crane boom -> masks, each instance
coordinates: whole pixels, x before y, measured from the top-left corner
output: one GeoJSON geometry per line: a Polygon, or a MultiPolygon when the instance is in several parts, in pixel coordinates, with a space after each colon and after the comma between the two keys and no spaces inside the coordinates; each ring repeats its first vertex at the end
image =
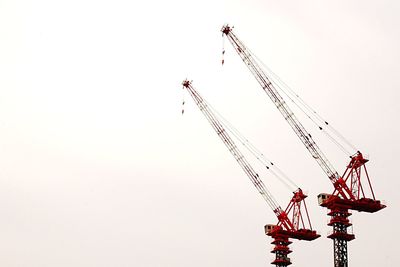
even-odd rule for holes
{"type": "Polygon", "coordinates": [[[257,80],[263,89],[271,99],[272,101],[303,143],[312,156],[318,163],[332,182],[332,183],[336,183],[339,178],[338,172],[334,168],[326,157],[319,148],[310,135],[303,126],[292,111],[290,109],[284,100],[268,78],[254,59],[253,59],[251,54],[245,46],[232,31],[232,28],[226,25],[222,28],[222,32],[226,35],[238,54],[257,80]]]}
{"type": "Polygon", "coordinates": [[[235,159],[254,185],[265,200],[271,208],[277,217],[281,216],[283,210],[277,203],[270,192],[267,189],[257,173],[248,162],[244,156],[238,148],[223,126],[216,117],[214,113],[211,111],[202,97],[193,87],[189,81],[185,80],[183,83],[183,85],[191,95],[196,104],[207,119],[215,131],[224,143],[235,159]]]}
{"type": "Polygon", "coordinates": [[[316,232],[312,230],[311,224],[304,200],[307,197],[300,188],[296,190],[286,209],[284,211],[274,198],[260,178],[258,174],[249,163],[245,157],[238,148],[233,140],[225,129],[223,125],[214,113],[209,107],[206,102],[202,97],[195,89],[189,81],[185,80],[182,84],[184,88],[188,91],[198,107],[233,156],[261,195],[271,208],[278,219],[278,226],[281,226],[292,238],[307,240],[312,240],[320,236],[316,232]],[[301,212],[301,203],[304,203],[304,214],[307,218],[308,225],[306,225],[301,212]],[[289,218],[288,214],[292,214],[291,219],[289,218]]]}

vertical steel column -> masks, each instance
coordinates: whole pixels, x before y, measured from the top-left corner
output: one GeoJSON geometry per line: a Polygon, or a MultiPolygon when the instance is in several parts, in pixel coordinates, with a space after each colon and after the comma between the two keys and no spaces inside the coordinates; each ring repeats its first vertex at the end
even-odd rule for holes
{"type": "Polygon", "coordinates": [[[328,225],[333,227],[333,232],[327,237],[333,239],[334,251],[334,267],[348,267],[348,259],[347,242],[352,240],[356,237],[352,234],[348,234],[347,228],[352,225],[348,218],[352,214],[348,212],[348,208],[343,206],[339,205],[332,204],[330,208],[330,212],[327,214],[332,217],[328,225]]]}

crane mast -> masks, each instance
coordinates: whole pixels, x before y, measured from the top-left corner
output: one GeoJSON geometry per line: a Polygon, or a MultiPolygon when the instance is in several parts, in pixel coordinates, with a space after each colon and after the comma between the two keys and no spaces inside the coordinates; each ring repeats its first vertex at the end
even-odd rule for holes
{"type": "Polygon", "coordinates": [[[264,91],[269,97],[275,105],[309,152],[331,181],[334,187],[334,192],[331,194],[319,194],[318,199],[320,205],[330,210],[328,214],[332,218],[328,224],[333,227],[333,232],[328,237],[334,240],[334,267],[348,267],[347,250],[347,242],[355,238],[353,234],[347,233],[347,228],[352,225],[347,218],[352,214],[347,211],[350,209],[366,212],[374,212],[387,207],[376,200],[365,165],[368,160],[364,158],[361,152],[357,151],[357,153],[351,157],[351,160],[342,176],[340,176],[326,157],[319,148],[310,135],[291,110],[262,69],[253,58],[251,53],[232,31],[230,26],[224,24],[221,31],[228,39],[237,53],[261,86],[264,91]],[[361,180],[363,172],[368,182],[367,186],[363,186],[361,180]],[[367,199],[365,187],[369,187],[372,197],[367,199]]]}
{"type": "Polygon", "coordinates": [[[224,127],[199,93],[195,89],[187,79],[182,82],[183,87],[188,91],[196,104],[208,121],[245,173],[273,211],[278,220],[278,225],[265,225],[266,234],[274,238],[272,243],[276,246],[271,252],[275,254],[277,258],[271,263],[277,266],[286,266],[291,264],[290,259],[286,256],[291,252],[288,246],[290,243],[289,238],[311,241],[321,236],[314,231],[313,232],[304,200],[307,196],[299,189],[295,192],[287,207],[284,211],[270,193],[256,171],[252,167],[238,148],[224,127]],[[305,213],[308,221],[309,229],[300,228],[300,221],[304,228],[305,225],[301,210],[302,203],[304,203],[305,213]],[[289,219],[290,212],[292,215],[292,219],[289,219]]]}

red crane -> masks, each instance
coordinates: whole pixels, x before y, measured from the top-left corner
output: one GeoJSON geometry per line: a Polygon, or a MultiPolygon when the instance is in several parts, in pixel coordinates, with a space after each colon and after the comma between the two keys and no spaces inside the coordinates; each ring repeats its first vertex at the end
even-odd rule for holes
{"type": "Polygon", "coordinates": [[[187,90],[200,110],[207,119],[215,131],[224,143],[258,191],[271,208],[278,219],[277,225],[265,225],[265,233],[273,238],[274,249],[271,252],[275,254],[275,260],[271,263],[277,266],[289,266],[291,262],[287,255],[291,252],[288,245],[292,243],[288,238],[311,241],[321,236],[312,229],[308,213],[304,199],[307,197],[301,189],[297,189],[294,194],[285,210],[281,208],[266,187],[256,171],[252,167],[238,148],[224,127],[207,103],[187,79],[182,82],[183,87],[187,90]],[[302,212],[302,205],[304,208],[304,212],[302,212]],[[306,221],[302,216],[305,215],[306,221]]]}
{"type": "Polygon", "coordinates": [[[334,190],[332,194],[322,194],[318,195],[319,205],[330,209],[328,214],[331,218],[328,225],[333,227],[333,231],[328,237],[334,240],[334,267],[348,267],[347,242],[353,240],[356,236],[347,232],[347,228],[352,225],[348,219],[351,214],[348,209],[353,210],[372,213],[387,207],[378,200],[376,200],[365,164],[368,160],[363,157],[362,153],[358,151],[353,155],[343,175],[341,177],[314,141],[309,133],[308,133],[276,89],[250,52],[232,31],[232,26],[224,25],[221,30],[223,34],[227,37],[237,53],[259,83],[264,91],[269,97],[313,157],[328,177],[334,186],[334,190]],[[362,183],[362,176],[367,181],[366,185],[362,183]],[[369,190],[371,196],[367,198],[367,190],[369,190]]]}

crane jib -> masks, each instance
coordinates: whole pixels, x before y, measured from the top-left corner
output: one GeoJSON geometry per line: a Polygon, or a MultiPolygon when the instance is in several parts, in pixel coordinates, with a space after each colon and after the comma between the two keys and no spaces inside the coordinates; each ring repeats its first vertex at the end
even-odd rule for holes
{"type": "MultiPolygon", "coordinates": [[[[264,73],[261,68],[253,58],[244,45],[235,35],[230,27],[227,26],[221,30],[227,37],[243,61],[252,73],[263,89],[286,120],[305,146],[312,156],[323,170],[334,185],[338,185],[337,181],[340,177],[338,173],[334,168],[327,158],[319,148],[310,135],[287,105],[283,98],[280,95],[269,79],[264,73]]],[[[341,193],[344,190],[337,188],[341,193]]],[[[349,198],[349,196],[344,195],[345,198],[349,198]]]]}
{"type": "Polygon", "coordinates": [[[305,204],[304,199],[307,197],[303,194],[299,194],[302,189],[298,189],[289,203],[288,207],[284,211],[279,205],[268,190],[263,182],[259,177],[258,173],[254,170],[250,164],[238,148],[235,143],[211,109],[206,102],[187,80],[182,83],[185,89],[186,88],[205,117],[206,117],[210,124],[243,170],[261,195],[271,208],[278,219],[278,226],[283,227],[284,231],[288,231],[293,234],[293,238],[311,240],[312,240],[320,236],[314,231],[313,232],[307,210],[303,213],[300,210],[301,202],[305,204]],[[308,227],[303,222],[303,227],[310,229],[307,233],[299,234],[299,221],[305,222],[304,221],[301,214],[307,215],[308,227]],[[292,221],[288,215],[291,210],[293,213],[292,221]]]}

